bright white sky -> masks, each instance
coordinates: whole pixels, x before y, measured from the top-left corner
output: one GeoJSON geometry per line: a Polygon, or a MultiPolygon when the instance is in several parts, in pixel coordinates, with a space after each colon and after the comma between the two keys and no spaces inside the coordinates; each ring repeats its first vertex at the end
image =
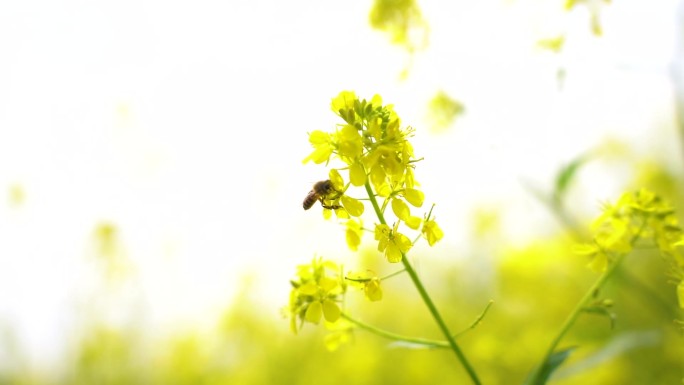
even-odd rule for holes
{"type": "MultiPolygon", "coordinates": [[[[438,215],[447,234],[442,251],[463,248],[472,211],[479,205],[507,206],[517,225],[505,230],[512,238],[544,234],[551,218],[521,189],[521,179],[548,186],[557,166],[612,136],[662,159],[679,155],[672,119],[672,85],[666,72],[674,49],[675,0],[653,2],[632,0],[616,1],[602,12],[605,36],[598,40],[589,33],[589,17],[584,8],[567,15],[559,11],[562,1],[424,1],[422,6],[432,30],[430,49],[415,58],[412,75],[402,83],[397,77],[407,62],[405,55],[366,25],[370,2],[276,1],[137,1],[93,2],[75,0],[6,2],[0,6],[0,192],[7,197],[13,185],[25,191],[25,201],[18,206],[0,202],[0,326],[14,329],[28,352],[55,355],[83,322],[85,308],[104,310],[94,318],[122,324],[134,320],[163,332],[214,320],[252,273],[254,298],[272,298],[285,304],[292,267],[318,254],[344,257],[344,236],[334,223],[321,224],[319,213],[302,211],[301,202],[311,185],[327,175],[323,167],[300,164],[309,151],[306,132],[331,128],[338,122],[329,110],[329,99],[345,88],[369,98],[376,92],[395,107],[406,123],[417,128],[416,151],[427,158],[417,170],[429,200],[438,203],[438,215]],[[104,284],[93,266],[92,232],[102,222],[114,223],[120,231],[122,250],[134,268],[132,283],[103,300],[104,284]],[[441,88],[466,104],[467,112],[447,134],[432,135],[421,127],[428,97],[441,88]],[[564,31],[569,31],[566,50],[560,58],[535,48],[535,40],[564,31]],[[559,91],[554,72],[562,61],[568,73],[563,91],[559,91]]],[[[613,198],[622,180],[606,180],[605,174],[584,189],[587,204],[613,198]]],[[[275,315],[276,305],[264,311],[275,315]]]]}

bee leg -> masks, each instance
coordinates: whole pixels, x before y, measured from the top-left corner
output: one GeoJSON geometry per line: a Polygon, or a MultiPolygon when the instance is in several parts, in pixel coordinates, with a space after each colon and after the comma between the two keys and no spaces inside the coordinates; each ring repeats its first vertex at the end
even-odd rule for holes
{"type": "Polygon", "coordinates": [[[343,208],[342,206],[338,205],[328,205],[322,204],[323,208],[333,210],[335,210],[343,208]]]}
{"type": "Polygon", "coordinates": [[[320,197],[319,200],[323,208],[331,210],[335,210],[340,209],[343,207],[339,205],[327,205],[322,197],[320,197]]]}

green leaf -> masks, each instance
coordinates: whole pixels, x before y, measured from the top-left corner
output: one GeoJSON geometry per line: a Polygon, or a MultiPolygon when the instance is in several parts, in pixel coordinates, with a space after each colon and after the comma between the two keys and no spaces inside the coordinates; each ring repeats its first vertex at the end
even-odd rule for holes
{"type": "Polygon", "coordinates": [[[586,159],[583,157],[579,157],[570,163],[564,166],[559,172],[556,177],[555,186],[554,197],[559,201],[563,195],[567,190],[571,182],[574,178],[578,170],[586,163],[586,159]]]}
{"type": "Polygon", "coordinates": [[[556,352],[555,352],[538,368],[532,374],[525,383],[525,385],[545,385],[554,371],[567,359],[570,354],[576,347],[570,347],[556,352]]]}
{"type": "Polygon", "coordinates": [[[663,337],[660,331],[656,330],[648,330],[636,332],[627,332],[617,335],[601,348],[578,361],[566,366],[557,372],[556,379],[560,380],[562,378],[567,381],[568,378],[580,374],[585,374],[589,370],[597,367],[597,366],[623,356],[630,351],[647,347],[652,347],[659,346],[662,342],[663,337]]]}

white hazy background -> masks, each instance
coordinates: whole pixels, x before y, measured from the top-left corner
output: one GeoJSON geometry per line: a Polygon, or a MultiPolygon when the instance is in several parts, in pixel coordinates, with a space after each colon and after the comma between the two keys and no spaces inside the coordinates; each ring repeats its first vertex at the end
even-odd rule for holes
{"type": "MultiPolygon", "coordinates": [[[[408,80],[398,80],[408,61],[407,54],[367,25],[370,2],[301,1],[6,1],[0,5],[0,328],[15,334],[21,349],[40,362],[56,360],[88,320],[122,325],[133,322],[157,334],[211,326],[244,287],[279,328],[287,329],[287,322],[279,320],[278,308],[286,303],[293,267],[318,255],[348,259],[342,231],[334,222],[321,222],[320,210],[302,211],[301,202],[313,183],[326,177],[325,167],[300,163],[310,150],[306,132],[331,129],[338,121],[329,108],[330,99],[342,90],[353,90],[363,98],[379,92],[417,132],[415,150],[426,159],[416,169],[430,203],[434,200],[446,237],[430,258],[456,258],[468,247],[469,227],[476,208],[504,208],[504,235],[514,242],[551,234],[557,226],[548,212],[525,189],[524,182],[550,189],[554,173],[563,164],[612,138],[627,142],[636,153],[662,161],[679,159],[670,66],[675,61],[677,1],[616,1],[601,12],[604,37],[592,36],[586,6],[564,14],[560,1],[424,1],[420,4],[431,29],[430,48],[416,55],[408,80]],[[118,251],[128,279],[111,294],[94,254],[94,232],[103,222],[116,228],[118,251]],[[441,88],[465,104],[466,112],[447,133],[433,134],[425,128],[426,101],[441,88]],[[567,46],[559,56],[536,48],[536,40],[567,31],[567,46]],[[555,77],[560,65],[568,72],[562,88],[555,77]]],[[[581,178],[582,211],[592,213],[601,201],[614,199],[633,170],[606,174],[611,171],[598,166],[581,178]]]]}

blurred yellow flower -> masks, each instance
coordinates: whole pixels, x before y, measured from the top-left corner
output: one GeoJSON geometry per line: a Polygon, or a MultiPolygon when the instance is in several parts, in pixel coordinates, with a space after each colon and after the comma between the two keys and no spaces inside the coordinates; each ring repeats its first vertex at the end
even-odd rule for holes
{"type": "Polygon", "coordinates": [[[367,281],[364,286],[364,293],[366,298],[373,302],[381,300],[383,295],[382,290],[380,285],[380,281],[376,276],[367,281]]]}

